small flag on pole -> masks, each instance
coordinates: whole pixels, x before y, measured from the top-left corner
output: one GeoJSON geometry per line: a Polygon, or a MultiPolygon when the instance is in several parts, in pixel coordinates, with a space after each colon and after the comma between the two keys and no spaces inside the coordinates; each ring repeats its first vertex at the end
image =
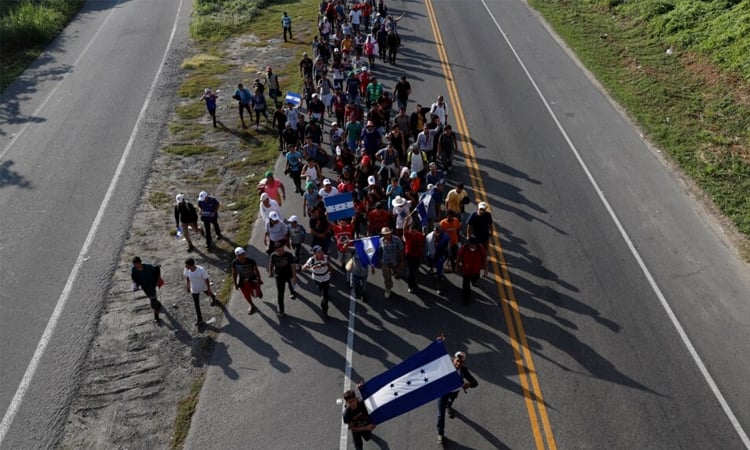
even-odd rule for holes
{"type": "Polygon", "coordinates": [[[380,244],[380,236],[371,236],[353,241],[358,258],[364,267],[373,266],[377,266],[377,257],[380,244]]]}
{"type": "Polygon", "coordinates": [[[353,198],[351,191],[324,198],[327,216],[330,221],[335,222],[339,220],[353,217],[355,213],[353,198]]]}
{"type": "Polygon", "coordinates": [[[429,217],[428,213],[428,209],[431,201],[434,189],[424,193],[417,205],[417,211],[421,221],[423,227],[427,226],[429,217]]]}
{"type": "Polygon", "coordinates": [[[293,92],[289,91],[286,95],[285,100],[286,103],[289,103],[295,105],[293,106],[298,106],[301,104],[302,98],[300,94],[293,92]]]}
{"type": "Polygon", "coordinates": [[[455,367],[446,349],[443,341],[437,340],[425,349],[409,358],[391,369],[370,380],[360,387],[360,391],[372,422],[378,424],[412,410],[445,394],[460,388],[463,381],[461,376],[455,367]]]}

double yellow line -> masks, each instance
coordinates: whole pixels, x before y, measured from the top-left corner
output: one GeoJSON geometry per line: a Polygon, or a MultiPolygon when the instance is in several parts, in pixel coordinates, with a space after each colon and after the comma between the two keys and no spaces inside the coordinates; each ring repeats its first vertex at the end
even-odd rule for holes
{"type": "MultiPolygon", "coordinates": [[[[518,306],[498,235],[494,233],[488,254],[493,267],[493,275],[497,284],[502,307],[515,360],[534,438],[537,449],[557,449],[533,361],[524,330],[518,306]]],[[[436,44],[438,55],[445,78],[450,101],[453,106],[453,118],[470,175],[470,179],[477,201],[486,201],[487,197],[483,181],[459,98],[455,81],[441,36],[431,0],[424,0],[436,44]]]]}

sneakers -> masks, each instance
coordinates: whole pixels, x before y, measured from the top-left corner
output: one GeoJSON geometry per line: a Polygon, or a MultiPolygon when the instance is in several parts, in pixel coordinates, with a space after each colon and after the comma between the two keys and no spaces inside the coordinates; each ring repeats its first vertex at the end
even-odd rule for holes
{"type": "Polygon", "coordinates": [[[442,293],[441,289],[438,288],[436,292],[437,295],[440,296],[442,295],[442,293]]]}
{"type": "Polygon", "coordinates": [[[451,419],[455,418],[455,411],[452,407],[448,407],[447,410],[448,417],[451,419]]]}
{"type": "Polygon", "coordinates": [[[444,436],[441,434],[440,433],[437,437],[436,443],[439,445],[442,445],[444,440],[444,436]]]}
{"type": "Polygon", "coordinates": [[[297,295],[295,291],[291,291],[293,292],[290,292],[290,299],[295,300],[297,297],[297,295]]]}
{"type": "Polygon", "coordinates": [[[213,296],[210,305],[211,306],[215,307],[220,305],[220,304],[217,299],[216,296],[213,296]]]}
{"type": "Polygon", "coordinates": [[[253,305],[251,305],[248,309],[248,310],[247,314],[250,315],[254,314],[256,311],[253,305]]]}
{"type": "Polygon", "coordinates": [[[389,299],[391,296],[391,291],[390,289],[386,289],[385,292],[385,296],[384,294],[385,299],[389,299]]]}

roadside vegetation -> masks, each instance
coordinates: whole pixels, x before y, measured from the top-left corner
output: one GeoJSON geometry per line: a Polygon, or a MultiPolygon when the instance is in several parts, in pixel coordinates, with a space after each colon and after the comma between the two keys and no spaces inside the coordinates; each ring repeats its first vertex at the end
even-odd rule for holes
{"type": "Polygon", "coordinates": [[[0,66],[0,93],[37,58],[48,44],[58,35],[80,8],[86,0],[2,0],[0,4],[0,58],[2,62],[0,66]]]}
{"type": "MultiPolygon", "coordinates": [[[[195,52],[181,63],[186,73],[176,95],[181,99],[169,124],[170,138],[162,150],[175,158],[200,158],[212,168],[199,175],[185,173],[182,180],[188,185],[216,186],[231,184],[230,192],[219,192],[227,210],[234,212],[232,222],[226,230],[231,233],[233,242],[244,243],[250,240],[251,226],[257,215],[259,203],[256,186],[265,170],[272,169],[278,155],[278,141],[276,133],[269,125],[258,130],[241,128],[234,101],[230,100],[234,85],[239,78],[249,87],[253,79],[261,77],[265,62],[260,68],[252,62],[258,58],[245,58],[243,53],[266,47],[270,43],[288,56],[281,64],[273,64],[274,72],[279,76],[283,91],[299,91],[302,85],[297,64],[303,51],[308,50],[317,17],[317,4],[316,0],[288,1],[216,0],[194,0],[194,10],[189,32],[195,52]],[[219,95],[232,105],[219,114],[221,123],[218,129],[206,124],[207,115],[204,103],[198,100],[207,86],[216,89],[222,85],[225,89],[219,95]],[[295,40],[287,43],[280,41],[280,17],[285,10],[292,17],[295,40]],[[241,180],[237,184],[226,180],[241,180]]],[[[179,403],[173,433],[172,448],[181,449],[187,435],[204,375],[200,375],[189,392],[179,403]]],[[[218,293],[222,302],[228,301],[233,291],[231,276],[226,278],[218,293]]],[[[214,343],[213,335],[205,342],[214,343]]],[[[176,161],[175,166],[185,165],[176,161]]]]}
{"type": "MultiPolygon", "coordinates": [[[[531,5],[539,11],[617,101],[623,106],[651,140],[671,157],[745,237],[750,237],[750,90],[750,0],[720,0],[706,1],[684,0],[562,0],[556,1],[530,0],[531,5]]],[[[750,256],[746,247],[743,256],[750,256]]]]}

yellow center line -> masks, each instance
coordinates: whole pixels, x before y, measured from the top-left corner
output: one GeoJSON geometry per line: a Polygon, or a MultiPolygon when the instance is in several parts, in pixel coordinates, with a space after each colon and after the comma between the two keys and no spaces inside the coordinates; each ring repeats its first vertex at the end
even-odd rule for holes
{"type": "MultiPolygon", "coordinates": [[[[531,352],[529,348],[516,299],[499,238],[496,233],[492,238],[489,255],[493,268],[493,274],[498,290],[518,373],[535,443],[537,449],[545,449],[544,440],[545,437],[549,450],[557,450],[556,444],[535,370],[531,352]],[[540,432],[540,420],[544,432],[544,438],[540,432]]],[[[441,36],[431,0],[424,0],[435,40],[439,59],[444,75],[449,97],[453,106],[453,119],[465,158],[466,165],[469,170],[470,179],[477,200],[487,198],[484,184],[459,98],[455,81],[441,36]]]]}

